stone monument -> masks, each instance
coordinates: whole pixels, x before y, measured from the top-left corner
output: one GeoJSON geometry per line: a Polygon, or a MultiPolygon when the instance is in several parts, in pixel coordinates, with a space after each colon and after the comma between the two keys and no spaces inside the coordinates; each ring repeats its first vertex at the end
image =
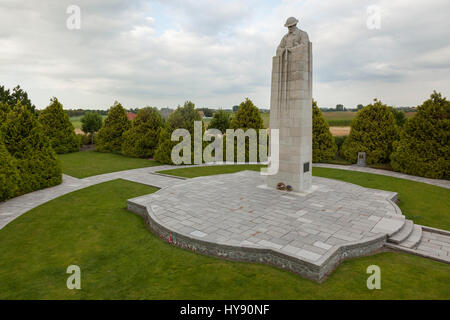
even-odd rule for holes
{"type": "Polygon", "coordinates": [[[364,166],[362,167],[366,166],[366,152],[359,152],[358,155],[357,165],[360,166],[364,166]]]}
{"type": "Polygon", "coordinates": [[[267,176],[267,185],[275,189],[280,182],[291,187],[294,192],[307,192],[311,189],[312,171],[312,45],[308,37],[307,33],[297,28],[298,19],[290,16],[285,25],[289,31],[282,39],[273,60],[271,90],[270,115],[270,129],[279,129],[279,169],[277,174],[267,176]]]}

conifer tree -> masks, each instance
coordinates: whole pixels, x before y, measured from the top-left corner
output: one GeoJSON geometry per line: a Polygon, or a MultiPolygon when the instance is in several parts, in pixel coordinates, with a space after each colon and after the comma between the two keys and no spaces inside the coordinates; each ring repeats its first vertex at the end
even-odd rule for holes
{"type": "Polygon", "coordinates": [[[213,128],[219,130],[223,133],[225,133],[227,128],[228,130],[230,127],[230,117],[229,113],[221,109],[213,113],[213,117],[209,125],[209,128],[213,128]]]}
{"type": "Polygon", "coordinates": [[[17,169],[17,165],[16,161],[9,153],[4,144],[0,138],[0,198],[0,202],[4,201],[17,195],[18,195],[19,191],[20,177],[17,169]]]}
{"type": "Polygon", "coordinates": [[[0,126],[6,120],[7,114],[11,111],[11,107],[7,104],[2,102],[0,102],[0,126]]]}
{"type": "Polygon", "coordinates": [[[130,129],[131,125],[127,115],[126,111],[120,103],[116,101],[113,106],[109,110],[108,115],[103,124],[103,127],[99,131],[96,138],[96,143],[95,147],[96,151],[104,152],[108,152],[119,153],[122,151],[123,135],[126,131],[130,129]]]}
{"type": "Polygon", "coordinates": [[[259,110],[253,103],[250,99],[246,98],[244,102],[241,103],[237,112],[234,116],[230,124],[231,128],[236,129],[241,129],[245,130],[251,128],[257,130],[263,128],[263,120],[259,110]]]}
{"type": "Polygon", "coordinates": [[[17,162],[17,167],[21,178],[19,188],[21,194],[56,185],[62,183],[62,172],[60,163],[46,136],[44,135],[42,127],[28,107],[21,105],[19,101],[12,111],[8,113],[8,116],[1,127],[1,131],[6,149],[17,162]]]}
{"type": "Polygon", "coordinates": [[[394,143],[394,151],[391,155],[391,165],[394,170],[408,174],[422,176],[430,178],[450,178],[450,102],[440,93],[434,91],[430,98],[423,103],[418,109],[417,113],[411,118],[407,120],[400,134],[400,140],[394,143]]]}
{"type": "Polygon", "coordinates": [[[125,132],[123,136],[122,153],[128,156],[144,158],[153,157],[158,145],[160,131],[164,125],[164,120],[156,108],[146,107],[147,108],[140,109],[129,130],[125,132]]]}
{"type": "Polygon", "coordinates": [[[166,130],[160,132],[158,147],[155,154],[155,159],[161,163],[172,164],[171,157],[172,148],[178,143],[171,140],[172,132],[177,129],[186,129],[191,135],[191,141],[192,145],[191,150],[192,160],[194,157],[194,121],[202,121],[202,134],[205,129],[200,113],[195,108],[195,104],[190,101],[186,101],[182,108],[180,105],[175,111],[170,114],[166,122],[166,130]]]}
{"type": "Polygon", "coordinates": [[[398,139],[398,131],[393,114],[385,104],[375,99],[373,104],[371,104],[358,111],[357,115],[352,121],[350,134],[346,139],[342,146],[342,154],[347,160],[353,163],[357,161],[358,152],[366,152],[366,163],[370,164],[385,163],[389,162],[389,157],[392,151],[393,142],[398,139]]]}
{"type": "Polygon", "coordinates": [[[333,137],[330,131],[329,126],[323,116],[321,111],[318,107],[316,101],[313,101],[313,135],[312,139],[313,145],[312,151],[313,157],[313,162],[316,163],[334,159],[336,156],[337,150],[337,146],[333,137]]]}
{"type": "Polygon", "coordinates": [[[44,133],[50,141],[50,143],[55,152],[59,154],[74,152],[79,151],[80,145],[80,140],[74,132],[74,128],[67,114],[63,109],[63,107],[56,97],[55,97],[50,100],[50,105],[45,109],[39,113],[38,119],[43,129],[44,133]]]}

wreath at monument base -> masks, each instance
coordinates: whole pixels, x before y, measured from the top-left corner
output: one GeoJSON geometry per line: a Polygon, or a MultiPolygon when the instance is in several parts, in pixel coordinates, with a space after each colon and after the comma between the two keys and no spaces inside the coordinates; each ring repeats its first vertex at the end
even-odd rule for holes
{"type": "Polygon", "coordinates": [[[286,185],[284,183],[280,182],[277,184],[277,189],[280,190],[286,190],[286,185]]]}
{"type": "Polygon", "coordinates": [[[282,182],[280,182],[277,184],[277,188],[278,190],[289,191],[287,192],[293,191],[293,187],[290,185],[286,185],[282,182]]]}

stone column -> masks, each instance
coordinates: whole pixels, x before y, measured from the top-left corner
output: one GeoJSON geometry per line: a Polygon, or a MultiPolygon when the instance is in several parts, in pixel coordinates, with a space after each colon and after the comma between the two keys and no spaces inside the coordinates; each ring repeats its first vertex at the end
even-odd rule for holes
{"type": "Polygon", "coordinates": [[[267,177],[267,186],[275,188],[279,182],[292,186],[294,192],[306,192],[311,189],[312,167],[312,44],[308,40],[306,44],[284,49],[273,58],[271,94],[270,113],[270,129],[279,129],[279,173],[267,177]]]}

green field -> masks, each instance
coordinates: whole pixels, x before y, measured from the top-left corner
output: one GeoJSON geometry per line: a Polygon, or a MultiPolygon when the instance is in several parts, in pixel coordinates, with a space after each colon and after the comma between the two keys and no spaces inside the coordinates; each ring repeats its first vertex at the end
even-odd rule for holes
{"type": "Polygon", "coordinates": [[[84,151],[82,152],[78,152],[58,155],[58,158],[61,160],[62,164],[63,173],[78,178],[82,178],[107,173],[153,166],[160,164],[156,161],[144,159],[127,157],[122,155],[110,153],[103,153],[92,151],[84,151]]]}
{"type": "MultiPolygon", "coordinates": [[[[352,121],[356,116],[358,112],[345,111],[341,112],[322,112],[323,115],[329,126],[350,126],[352,121]]],[[[261,113],[264,123],[264,127],[268,128],[270,124],[270,113],[261,113]]],[[[408,112],[404,114],[408,118],[412,117],[416,112],[408,112]]]]}
{"type": "MultiPolygon", "coordinates": [[[[350,126],[351,124],[352,119],[356,116],[356,112],[322,112],[323,116],[330,126],[350,126]]],[[[270,124],[270,113],[261,113],[261,117],[263,118],[265,128],[269,128],[270,124]]]]}
{"type": "Polygon", "coordinates": [[[261,113],[261,118],[262,116],[264,128],[269,128],[270,124],[270,113],[261,113]]]}
{"type": "Polygon", "coordinates": [[[0,299],[446,299],[450,299],[450,265],[407,254],[387,252],[343,262],[324,283],[320,284],[302,278],[296,274],[261,264],[236,262],[201,255],[169,245],[148,230],[142,218],[125,210],[127,199],[155,192],[156,188],[122,180],[115,180],[74,192],[46,203],[32,210],[13,221],[0,231],[0,299]],[[366,268],[371,265],[378,265],[382,271],[382,290],[368,290],[366,286],[367,277],[366,268]],[[81,270],[81,290],[69,290],[66,286],[68,275],[65,271],[69,265],[78,265],[81,270]]]}
{"type": "Polygon", "coordinates": [[[329,126],[350,126],[352,121],[356,116],[357,112],[344,111],[342,112],[322,112],[323,115],[329,126]]]}
{"type": "MultiPolygon", "coordinates": [[[[357,112],[344,111],[342,112],[322,112],[323,116],[330,126],[350,126],[353,118],[356,117],[357,112]]],[[[75,129],[81,129],[81,120],[82,116],[75,117],[70,117],[70,121],[71,121],[75,129]]],[[[265,128],[269,128],[270,124],[270,113],[261,113],[261,117],[262,117],[265,128]]],[[[412,117],[416,112],[408,112],[404,115],[408,118],[412,117]]],[[[205,123],[206,127],[210,124],[211,118],[203,119],[204,123],[205,123]]],[[[102,117],[104,119],[107,117],[103,114],[102,117]]]]}
{"type": "MultiPolygon", "coordinates": [[[[263,120],[264,129],[269,127],[270,117],[270,113],[260,113],[263,120]]],[[[208,127],[210,122],[212,118],[204,118],[203,121],[205,123],[206,127],[208,127]]],[[[232,116],[235,114],[231,113],[232,116]]]]}
{"type": "MultiPolygon", "coordinates": [[[[78,116],[74,117],[70,117],[70,120],[75,129],[80,129],[80,131],[82,126],[81,122],[81,118],[84,116],[78,116]]],[[[105,115],[101,115],[101,116],[103,120],[108,116],[105,115]]]]}
{"type": "Polygon", "coordinates": [[[75,117],[70,117],[70,120],[75,129],[80,129],[80,131],[82,126],[81,122],[81,118],[84,116],[79,116],[75,117]]]}
{"type": "MultiPolygon", "coordinates": [[[[356,116],[358,112],[344,111],[342,112],[322,112],[323,116],[330,126],[350,126],[352,121],[356,116]]],[[[406,118],[410,118],[415,115],[415,112],[406,112],[405,114],[406,118]]]]}

